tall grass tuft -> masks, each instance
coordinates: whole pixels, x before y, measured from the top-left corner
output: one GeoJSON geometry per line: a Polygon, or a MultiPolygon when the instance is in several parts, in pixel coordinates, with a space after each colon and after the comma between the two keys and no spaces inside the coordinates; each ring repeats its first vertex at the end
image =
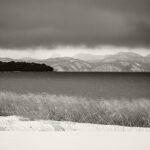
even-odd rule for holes
{"type": "Polygon", "coordinates": [[[87,123],[103,124],[110,125],[134,126],[141,127],[150,127],[150,100],[146,99],[135,99],[131,100],[125,99],[113,99],[109,100],[105,99],[94,100],[81,97],[74,97],[62,95],[52,95],[45,93],[35,94],[31,93],[25,94],[18,94],[10,92],[0,92],[0,116],[5,116],[16,115],[26,117],[32,120],[42,119],[47,120],[68,121],[87,123]]]}

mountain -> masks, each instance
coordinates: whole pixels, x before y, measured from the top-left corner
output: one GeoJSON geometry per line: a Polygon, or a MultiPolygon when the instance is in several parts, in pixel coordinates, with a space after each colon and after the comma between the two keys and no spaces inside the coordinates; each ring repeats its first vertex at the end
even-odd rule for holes
{"type": "MultiPolygon", "coordinates": [[[[85,71],[90,72],[139,72],[150,71],[150,63],[144,59],[146,58],[138,54],[129,52],[121,52],[114,55],[108,55],[102,58],[102,57],[97,56],[97,57],[101,58],[101,59],[94,61],[85,61],[80,59],[68,57],[66,57],[50,58],[46,60],[43,60],[39,63],[44,63],[53,67],[58,71],[61,71],[82,72],[80,71],[87,72],[85,71]]],[[[96,59],[96,55],[94,55],[94,56],[96,59]]],[[[88,55],[89,56],[92,54],[88,55]]]]}
{"type": "Polygon", "coordinates": [[[113,72],[139,72],[150,71],[150,66],[147,66],[147,64],[139,63],[133,63],[123,62],[115,61],[111,63],[110,62],[108,63],[102,63],[102,62],[99,64],[95,64],[95,69],[93,70],[98,71],[100,72],[103,71],[110,72],[108,71],[113,72]]]}
{"type": "Polygon", "coordinates": [[[119,53],[112,55],[106,56],[103,60],[103,62],[112,62],[116,61],[131,62],[140,62],[144,63],[145,61],[144,57],[138,54],[131,52],[119,52],[119,53]]]}
{"type": "MultiPolygon", "coordinates": [[[[13,61],[28,62],[32,62],[41,64],[45,64],[53,67],[55,71],[59,71],[73,72],[150,72],[150,55],[148,55],[145,57],[142,56],[138,54],[130,52],[122,52],[112,55],[108,55],[104,56],[87,54],[81,55],[77,55],[80,59],[69,57],[61,57],[51,58],[43,60],[33,59],[27,59],[15,60],[13,61]],[[84,59],[86,59],[85,55],[86,56],[88,56],[87,59],[88,60],[82,60],[84,59]],[[79,56],[83,56],[81,60],[81,57],[79,56]]],[[[7,60],[5,59],[4,59],[5,61],[7,60]]]]}
{"type": "Polygon", "coordinates": [[[91,62],[97,62],[105,58],[105,56],[101,55],[96,55],[85,53],[80,53],[82,54],[78,54],[74,56],[74,58],[86,61],[91,62]]]}
{"type": "Polygon", "coordinates": [[[148,63],[143,56],[140,55],[135,53],[129,52],[121,52],[114,55],[111,55],[107,56],[102,60],[96,63],[95,64],[97,71],[105,70],[106,71],[129,72],[137,72],[150,71],[150,65],[148,65],[148,63]]]}
{"type": "Polygon", "coordinates": [[[81,60],[76,59],[69,57],[59,57],[57,58],[52,58],[44,60],[38,61],[41,63],[46,63],[44,64],[49,65],[55,68],[55,70],[60,71],[68,71],[72,72],[77,71],[90,71],[91,69],[91,67],[89,63],[81,60]]]}

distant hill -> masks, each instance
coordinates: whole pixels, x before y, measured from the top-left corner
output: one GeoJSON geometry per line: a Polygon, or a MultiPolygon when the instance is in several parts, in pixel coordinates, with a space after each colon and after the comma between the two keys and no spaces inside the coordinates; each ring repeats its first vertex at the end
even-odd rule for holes
{"type": "Polygon", "coordinates": [[[90,54],[86,53],[80,53],[82,54],[78,54],[74,56],[74,58],[86,61],[91,62],[97,62],[105,58],[105,56],[99,55],[90,54]]]}
{"type": "Polygon", "coordinates": [[[99,61],[98,59],[99,55],[97,57],[92,55],[93,58],[97,58],[96,61],[87,61],[75,58],[67,57],[51,58],[44,60],[38,61],[38,63],[44,63],[53,67],[58,71],[62,71],[81,72],[149,72],[150,70],[150,61],[148,61],[150,57],[147,58],[135,53],[122,52],[114,55],[110,55],[100,57],[99,61]],[[103,59],[101,58],[103,57],[103,59]]]}
{"type": "Polygon", "coordinates": [[[23,62],[13,62],[15,61],[8,62],[4,62],[0,61],[0,71],[34,71],[38,72],[45,71],[51,71],[55,70],[51,67],[44,64],[31,63],[23,62]]]}
{"type": "Polygon", "coordinates": [[[43,60],[32,59],[14,60],[15,61],[21,61],[32,62],[41,64],[45,64],[49,66],[52,66],[56,71],[77,72],[150,72],[150,55],[148,55],[145,57],[142,56],[138,54],[130,52],[122,52],[112,55],[108,55],[104,56],[87,54],[81,55],[77,55],[78,57],[80,56],[80,58],[65,57],[51,58],[43,60]],[[88,56],[86,61],[86,56],[88,56]]]}
{"type": "Polygon", "coordinates": [[[144,63],[145,62],[144,57],[138,54],[131,52],[122,52],[112,55],[110,55],[105,58],[104,58],[103,62],[110,62],[119,61],[134,62],[143,62],[144,63]]]}
{"type": "Polygon", "coordinates": [[[135,53],[127,52],[121,52],[114,55],[111,55],[107,56],[102,60],[101,60],[98,62],[94,64],[96,68],[93,70],[100,71],[111,71],[128,72],[145,72],[150,71],[150,63],[145,59],[146,58],[142,56],[135,53]]]}
{"type": "Polygon", "coordinates": [[[52,58],[44,60],[38,61],[40,63],[45,63],[45,64],[53,67],[53,69],[54,67],[56,71],[67,71],[72,72],[83,71],[87,71],[91,70],[91,65],[89,63],[82,60],[75,59],[70,57],[60,57],[58,58],[52,58]]]}

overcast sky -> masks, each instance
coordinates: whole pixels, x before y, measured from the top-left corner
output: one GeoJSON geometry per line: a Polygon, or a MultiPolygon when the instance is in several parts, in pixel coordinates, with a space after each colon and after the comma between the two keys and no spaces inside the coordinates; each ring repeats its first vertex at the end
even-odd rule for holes
{"type": "Polygon", "coordinates": [[[148,51],[150,48],[150,0],[0,0],[0,51],[12,50],[28,50],[32,49],[36,50],[36,47],[43,47],[49,49],[49,50],[54,49],[55,46],[63,46],[80,47],[78,46],[83,45],[91,51],[97,47],[102,45],[109,46],[128,48],[135,51],[135,49],[143,48],[148,51]]]}

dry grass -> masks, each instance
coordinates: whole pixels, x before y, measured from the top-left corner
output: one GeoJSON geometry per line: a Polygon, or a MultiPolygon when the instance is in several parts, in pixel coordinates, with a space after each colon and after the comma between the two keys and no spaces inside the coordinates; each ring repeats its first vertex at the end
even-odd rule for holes
{"type": "Polygon", "coordinates": [[[81,122],[86,123],[107,124],[116,125],[131,126],[146,127],[150,127],[150,100],[147,99],[131,100],[124,99],[118,100],[113,99],[109,100],[104,99],[98,100],[91,100],[86,98],[78,97],[74,97],[62,95],[50,95],[45,93],[35,94],[30,93],[28,94],[18,94],[10,92],[0,92],[0,116],[4,116],[15,115],[26,117],[32,120],[42,119],[46,120],[51,119],[49,120],[54,120],[61,121],[59,120],[68,121],[81,122]]]}

